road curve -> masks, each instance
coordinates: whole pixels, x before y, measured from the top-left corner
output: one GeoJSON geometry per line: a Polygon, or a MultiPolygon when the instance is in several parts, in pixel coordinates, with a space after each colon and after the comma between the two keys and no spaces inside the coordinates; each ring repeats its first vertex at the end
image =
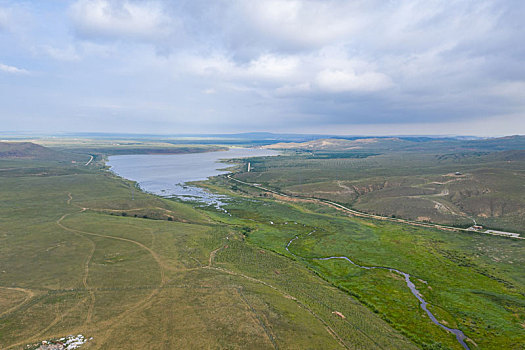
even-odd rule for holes
{"type": "Polygon", "coordinates": [[[90,155],[91,159],[90,157],[90,160],[84,165],[87,166],[93,161],[94,158],[93,155],[90,155]]]}
{"type": "Polygon", "coordinates": [[[506,235],[490,232],[475,231],[467,229],[444,225],[410,220],[406,219],[396,218],[367,213],[355,210],[334,202],[328,200],[310,197],[293,196],[274,190],[266,188],[262,186],[239,180],[232,177],[230,173],[226,177],[231,180],[257,189],[275,194],[282,197],[314,201],[338,208],[355,216],[388,221],[407,224],[414,226],[436,228],[441,230],[450,231],[473,232],[508,238],[519,239],[525,239],[525,237],[514,236],[506,235]]]}

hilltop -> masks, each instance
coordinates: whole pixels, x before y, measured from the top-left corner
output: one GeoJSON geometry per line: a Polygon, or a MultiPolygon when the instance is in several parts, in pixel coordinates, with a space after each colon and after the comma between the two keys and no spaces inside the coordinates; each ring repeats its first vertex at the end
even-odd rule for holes
{"type": "Polygon", "coordinates": [[[17,159],[22,158],[26,159],[47,160],[63,160],[68,157],[66,154],[31,142],[0,142],[0,159],[17,159]]]}

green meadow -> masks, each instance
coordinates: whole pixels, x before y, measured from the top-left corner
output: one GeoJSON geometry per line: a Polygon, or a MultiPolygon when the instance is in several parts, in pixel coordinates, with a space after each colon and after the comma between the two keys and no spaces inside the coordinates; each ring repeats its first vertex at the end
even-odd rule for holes
{"type": "MultiPolygon", "coordinates": [[[[525,262],[525,245],[523,241],[477,233],[452,232],[369,219],[354,218],[334,209],[318,204],[266,199],[239,201],[229,207],[236,220],[243,218],[248,241],[299,262],[325,280],[357,299],[403,334],[420,346],[435,346],[439,343],[446,348],[461,348],[454,337],[432,323],[406,285],[403,277],[390,271],[361,269],[343,260],[316,260],[332,256],[345,256],[362,266],[385,266],[407,272],[439,321],[449,327],[461,329],[469,339],[466,343],[473,348],[520,348],[524,342],[523,328],[525,305],[525,282],[522,267],[525,262]]],[[[254,196],[253,189],[222,179],[216,179],[217,188],[231,186],[239,194],[244,188],[254,196]]]]}

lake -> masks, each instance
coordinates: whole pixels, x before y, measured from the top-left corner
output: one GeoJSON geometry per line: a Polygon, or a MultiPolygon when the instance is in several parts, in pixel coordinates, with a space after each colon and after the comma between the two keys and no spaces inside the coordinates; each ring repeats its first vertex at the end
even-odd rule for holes
{"type": "Polygon", "coordinates": [[[166,197],[175,197],[185,200],[202,202],[206,204],[221,207],[227,197],[214,194],[200,188],[185,184],[188,182],[205,180],[212,176],[228,173],[224,168],[232,165],[227,163],[221,163],[220,160],[228,159],[279,155],[278,151],[252,148],[231,148],[227,151],[165,155],[128,155],[110,156],[106,165],[111,166],[111,171],[120,176],[138,183],[141,189],[147,192],[166,197]]]}

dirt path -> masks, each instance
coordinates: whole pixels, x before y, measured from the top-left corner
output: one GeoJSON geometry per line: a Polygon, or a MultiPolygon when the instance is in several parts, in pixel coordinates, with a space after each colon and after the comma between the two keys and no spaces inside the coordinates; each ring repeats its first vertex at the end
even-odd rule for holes
{"type": "Polygon", "coordinates": [[[227,274],[241,277],[251,281],[257,283],[264,285],[272,289],[280,294],[287,299],[293,300],[302,308],[311,314],[315,318],[322,323],[327,331],[344,349],[350,349],[345,343],[343,339],[339,336],[335,330],[330,327],[327,322],[315,313],[307,306],[294,297],[289,294],[266,282],[250,276],[245,275],[241,273],[234,272],[221,267],[208,266],[204,266],[203,268],[222,272],[227,274]]]}
{"type": "MultiPolygon", "coordinates": [[[[227,245],[224,245],[210,252],[208,263],[207,267],[212,267],[212,265],[214,261],[216,254],[221,250],[227,248],[227,245]]],[[[225,237],[227,238],[225,239],[229,239],[230,235],[229,235],[225,237]]]]}
{"type": "Polygon", "coordinates": [[[75,311],[78,306],[85,302],[85,298],[78,302],[75,306],[62,313],[58,309],[58,305],[55,311],[56,315],[52,322],[48,325],[42,330],[34,335],[30,338],[25,339],[17,343],[7,346],[6,349],[18,348],[23,345],[31,343],[40,341],[50,329],[56,325],[66,317],[75,311]]]}
{"type": "Polygon", "coordinates": [[[0,317],[6,315],[15,311],[19,308],[24,305],[29,301],[35,296],[34,292],[28,289],[21,288],[15,287],[8,287],[0,286],[0,288],[11,290],[14,290],[22,292],[26,294],[26,296],[23,301],[16,305],[8,309],[1,312],[0,313],[0,317]]]}
{"type": "Polygon", "coordinates": [[[340,180],[336,181],[336,182],[339,187],[344,189],[345,191],[342,192],[352,193],[355,193],[356,191],[354,189],[347,186],[342,183],[342,181],[338,181],[340,180]]]}
{"type": "Polygon", "coordinates": [[[253,319],[254,323],[260,325],[267,337],[270,342],[275,350],[278,350],[278,346],[275,340],[275,336],[272,331],[268,328],[259,315],[249,302],[242,291],[242,288],[237,288],[237,292],[240,298],[247,307],[251,312],[253,319]]]}
{"type": "MultiPolygon", "coordinates": [[[[152,249],[137,241],[131,239],[115,236],[107,235],[96,233],[79,230],[67,227],[62,224],[63,219],[73,214],[65,214],[56,222],[58,226],[62,228],[67,231],[69,231],[73,233],[77,233],[92,236],[123,241],[128,242],[134,244],[147,251],[148,251],[153,258],[157,263],[159,267],[161,278],[161,283],[164,284],[166,280],[162,262],[160,258],[157,253],[155,253],[152,249]]],[[[86,211],[84,207],[80,212],[86,211]]]]}
{"type": "MultiPolygon", "coordinates": [[[[204,269],[208,269],[217,271],[225,273],[231,275],[238,276],[246,279],[266,286],[272,289],[280,294],[287,299],[293,300],[302,308],[311,314],[315,318],[322,323],[329,334],[345,349],[349,349],[342,338],[330,327],[326,321],[316,314],[307,306],[301,302],[291,295],[266,282],[256,278],[240,273],[235,272],[221,267],[212,266],[216,253],[220,250],[224,248],[224,246],[222,246],[210,252],[209,261],[209,265],[201,267],[204,269]]],[[[272,344],[276,347],[277,346],[272,340],[272,344]]]]}
{"type": "Polygon", "coordinates": [[[87,324],[91,322],[96,299],[94,291],[89,287],[88,283],[89,269],[89,265],[90,263],[96,248],[96,244],[92,240],[88,239],[91,243],[92,247],[90,252],[86,260],[84,265],[84,269],[83,284],[86,289],[89,292],[91,301],[89,306],[88,311],[85,322],[85,324],[87,324]]]}
{"type": "MultiPolygon", "coordinates": [[[[145,307],[150,300],[159,293],[161,289],[167,282],[164,270],[164,265],[157,253],[150,248],[139,242],[134,240],[122,237],[107,235],[91,232],[76,229],[65,226],[62,222],[64,219],[71,215],[81,213],[89,208],[80,208],[80,212],[65,214],[55,222],[56,224],[63,229],[72,233],[89,238],[84,236],[98,237],[128,242],[133,244],[145,250],[150,254],[157,264],[159,268],[160,280],[158,287],[154,290],[145,298],[130,308],[114,318],[112,318],[110,323],[106,329],[104,336],[98,338],[101,347],[114,329],[114,327],[126,318],[130,316],[131,313],[136,312],[145,307]]],[[[91,322],[95,298],[94,291],[87,285],[87,281],[89,272],[89,264],[92,258],[95,249],[94,245],[88,256],[84,265],[84,270],[83,283],[84,285],[90,293],[91,303],[86,320],[86,323],[91,322]]],[[[72,196],[69,192],[67,204],[71,204],[72,196]]]]}
{"type": "MultiPolygon", "coordinates": [[[[84,263],[84,271],[82,281],[84,288],[88,291],[90,298],[90,303],[84,324],[85,325],[91,322],[96,298],[94,290],[90,287],[88,283],[89,271],[89,265],[96,249],[96,243],[88,237],[77,232],[71,230],[63,225],[61,221],[70,214],[66,214],[56,221],[58,226],[67,231],[71,232],[76,235],[88,241],[91,246],[90,252],[88,254],[84,263]]],[[[70,193],[68,193],[68,204],[70,204],[72,197],[70,193]]],[[[85,211],[85,208],[82,208],[80,212],[85,211]]]]}
{"type": "Polygon", "coordinates": [[[208,263],[208,267],[211,267],[216,254],[219,250],[223,249],[223,246],[220,247],[210,252],[209,260],[208,263]]]}

